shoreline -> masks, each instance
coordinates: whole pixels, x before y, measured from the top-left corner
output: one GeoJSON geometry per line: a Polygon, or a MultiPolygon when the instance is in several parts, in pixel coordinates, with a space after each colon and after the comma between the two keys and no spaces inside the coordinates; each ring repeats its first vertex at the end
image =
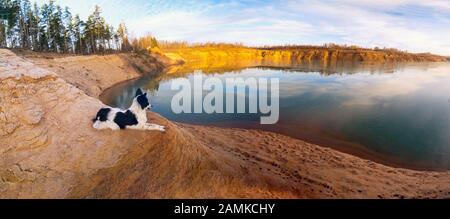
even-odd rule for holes
{"type": "MultiPolygon", "coordinates": [[[[71,78],[61,72],[52,73],[31,64],[28,59],[21,59],[8,51],[0,50],[0,75],[2,79],[0,97],[5,104],[0,110],[0,124],[4,115],[20,118],[12,123],[19,125],[5,130],[4,141],[0,143],[0,177],[0,197],[33,198],[190,198],[446,198],[450,197],[450,172],[420,171],[390,167],[335,150],[271,132],[230,128],[206,127],[171,122],[155,113],[148,114],[151,121],[168,127],[165,133],[128,130],[118,132],[110,131],[96,131],[91,128],[91,117],[103,104],[94,96],[90,96],[65,80],[71,78]],[[30,81],[28,77],[38,78],[30,81]],[[31,109],[25,108],[31,104],[31,109]]],[[[97,57],[89,68],[99,71],[87,71],[79,65],[69,71],[87,73],[91,79],[109,74],[108,68],[116,69],[121,60],[97,57]]],[[[122,69],[117,76],[126,79],[127,72],[122,69]]],[[[77,57],[73,62],[78,63],[77,57]]]]}
{"type": "Polygon", "coordinates": [[[429,166],[418,164],[420,165],[415,165],[411,163],[411,161],[400,160],[397,158],[373,151],[367,148],[363,145],[342,140],[333,139],[321,140],[310,140],[320,138],[318,135],[313,137],[307,138],[298,137],[298,135],[292,134],[288,134],[271,130],[272,129],[263,129],[255,127],[252,127],[252,125],[244,126],[233,126],[218,124],[220,125],[215,125],[195,123],[187,123],[172,121],[179,124],[192,125],[204,127],[230,128],[235,129],[251,130],[268,132],[304,141],[308,143],[317,145],[321,147],[328,148],[343,153],[357,157],[361,159],[372,161],[379,164],[394,168],[404,169],[416,171],[443,172],[450,171],[450,169],[440,168],[429,166]]]}
{"type": "MultiPolygon", "coordinates": [[[[172,122],[183,125],[193,125],[203,127],[210,127],[227,128],[249,130],[263,131],[294,138],[308,143],[315,144],[321,147],[328,148],[363,159],[372,161],[382,165],[385,165],[393,168],[397,168],[418,171],[443,172],[450,171],[450,169],[431,167],[424,167],[420,165],[412,165],[411,162],[399,160],[393,157],[370,150],[363,145],[342,140],[341,143],[336,143],[341,140],[329,139],[332,141],[310,140],[313,138],[302,138],[295,134],[291,134],[281,133],[270,129],[265,129],[252,127],[252,125],[235,127],[224,125],[212,125],[196,123],[191,123],[179,122],[168,120],[172,122]]],[[[173,68],[182,68],[189,63],[180,62],[176,60],[173,60],[165,63],[161,62],[164,66],[162,69],[156,69],[148,73],[139,72],[134,78],[130,78],[116,82],[108,86],[101,89],[99,94],[95,97],[105,104],[104,97],[105,93],[119,86],[126,86],[126,84],[144,78],[142,77],[151,76],[157,77],[159,75],[165,75],[173,68]]],[[[267,66],[249,66],[245,68],[269,67],[267,66]]],[[[320,139],[319,135],[314,137],[314,139],[320,139]]],[[[424,63],[422,62],[410,62],[413,63],[424,63]]],[[[70,55],[65,57],[71,57],[70,55]]]]}
{"type": "MultiPolygon", "coordinates": [[[[169,120],[175,123],[185,125],[193,125],[203,127],[233,128],[238,129],[262,131],[269,132],[285,136],[290,137],[326,148],[328,148],[363,159],[372,161],[382,165],[385,165],[391,167],[419,171],[445,172],[450,170],[445,168],[433,166],[434,165],[418,164],[414,165],[412,161],[404,160],[368,149],[366,146],[356,143],[349,142],[344,139],[336,139],[328,137],[323,138],[318,133],[313,133],[313,136],[305,137],[305,134],[278,132],[275,127],[264,128],[256,127],[260,125],[249,124],[229,125],[227,122],[216,124],[181,122],[169,120]]],[[[110,91],[117,88],[117,86],[126,87],[128,83],[139,80],[147,75],[143,74],[138,77],[131,79],[119,82],[103,90],[98,97],[103,103],[107,104],[106,97],[111,96],[110,91]]],[[[170,66],[153,75],[164,75],[168,73],[170,66]]],[[[260,66],[250,67],[248,68],[256,68],[260,66]]]]}

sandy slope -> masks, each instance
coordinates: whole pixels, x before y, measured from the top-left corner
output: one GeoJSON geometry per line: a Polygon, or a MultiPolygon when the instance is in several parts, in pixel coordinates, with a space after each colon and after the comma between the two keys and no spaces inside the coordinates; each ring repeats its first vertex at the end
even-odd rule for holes
{"type": "MultiPolygon", "coordinates": [[[[160,197],[169,198],[240,197],[283,198],[363,198],[405,198],[418,197],[441,198],[450,197],[450,172],[423,172],[392,168],[288,137],[268,132],[205,127],[173,123],[155,114],[149,114],[151,121],[168,126],[167,133],[135,131],[97,131],[91,128],[91,118],[102,104],[95,98],[98,94],[90,90],[90,97],[85,93],[92,88],[75,77],[65,79],[64,72],[44,70],[6,50],[0,50],[0,198],[42,198],[46,197],[63,198],[67,197],[86,198],[151,198],[160,197]]],[[[92,67],[108,72],[105,57],[87,57],[92,67]]],[[[90,71],[88,78],[101,78],[97,71],[90,71]]],[[[125,78],[128,73],[117,71],[117,78],[125,78]]],[[[66,67],[66,63],[62,62],[50,68],[66,67]]],[[[73,57],[81,62],[85,57],[73,57]]],[[[78,69],[73,65],[72,70],[78,69]]]]}
{"type": "Polygon", "coordinates": [[[47,69],[58,74],[64,80],[85,92],[88,96],[98,97],[103,90],[117,83],[136,78],[144,74],[150,74],[158,72],[168,64],[166,59],[159,55],[151,55],[143,59],[141,55],[118,54],[106,55],[74,56],[64,55],[60,55],[49,53],[39,53],[21,50],[16,50],[15,52],[20,56],[25,58],[37,66],[47,69]]]}

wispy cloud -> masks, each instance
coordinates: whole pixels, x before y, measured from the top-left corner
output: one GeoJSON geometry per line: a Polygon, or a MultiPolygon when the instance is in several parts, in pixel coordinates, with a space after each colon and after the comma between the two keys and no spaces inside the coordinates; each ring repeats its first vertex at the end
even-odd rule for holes
{"type": "MultiPolygon", "coordinates": [[[[353,1],[349,0],[335,1],[330,0],[286,1],[234,0],[230,1],[210,0],[206,1],[156,0],[149,1],[139,0],[115,0],[111,1],[101,0],[86,1],[82,4],[75,0],[57,0],[60,4],[67,5],[83,16],[87,16],[95,4],[99,4],[103,9],[105,17],[116,25],[122,20],[127,23],[131,32],[135,35],[141,35],[149,32],[164,40],[184,40],[192,42],[210,41],[239,42],[251,45],[284,44],[321,44],[331,42],[343,44],[354,44],[370,47],[376,46],[385,47],[394,47],[414,52],[431,52],[450,56],[450,1],[446,0],[380,0],[376,1],[366,0],[353,1]]],[[[45,0],[36,0],[40,2],[45,0]]]]}

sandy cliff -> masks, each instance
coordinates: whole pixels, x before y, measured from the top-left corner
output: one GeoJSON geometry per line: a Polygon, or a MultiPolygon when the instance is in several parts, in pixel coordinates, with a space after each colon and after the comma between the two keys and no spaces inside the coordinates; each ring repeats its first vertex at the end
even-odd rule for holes
{"type": "Polygon", "coordinates": [[[446,57],[426,53],[418,54],[399,52],[393,52],[378,50],[362,49],[325,48],[321,47],[313,48],[283,48],[261,49],[242,47],[188,47],[176,49],[167,49],[167,53],[174,59],[186,62],[188,65],[182,66],[181,71],[189,72],[198,69],[204,69],[205,73],[209,70],[215,71],[223,69],[227,70],[231,70],[249,66],[284,66],[288,67],[306,65],[313,65],[320,68],[327,69],[340,69],[346,64],[351,63],[357,65],[364,65],[381,64],[401,62],[440,62],[447,61],[446,57]]]}
{"type": "MultiPolygon", "coordinates": [[[[98,93],[90,83],[84,83],[84,77],[69,77],[64,74],[81,69],[83,65],[69,65],[65,62],[55,61],[53,67],[47,67],[33,58],[34,65],[28,58],[21,58],[7,50],[0,50],[0,198],[153,198],[157,197],[172,198],[193,198],[216,197],[232,198],[247,197],[272,198],[359,198],[363,197],[378,198],[410,198],[415,197],[450,198],[450,172],[424,172],[392,168],[298,140],[272,133],[237,129],[227,129],[180,124],[171,122],[155,114],[149,114],[151,121],[167,126],[167,133],[138,131],[98,131],[91,128],[91,118],[103,104],[97,99],[98,93]]],[[[73,57],[72,63],[84,62],[92,68],[108,72],[120,63],[114,56],[108,57],[73,57]]],[[[87,78],[95,78],[101,81],[103,76],[96,71],[88,71],[87,78]]],[[[126,71],[117,71],[117,81],[126,79],[130,73],[126,71]]],[[[100,82],[111,85],[116,81],[100,82]]]]}

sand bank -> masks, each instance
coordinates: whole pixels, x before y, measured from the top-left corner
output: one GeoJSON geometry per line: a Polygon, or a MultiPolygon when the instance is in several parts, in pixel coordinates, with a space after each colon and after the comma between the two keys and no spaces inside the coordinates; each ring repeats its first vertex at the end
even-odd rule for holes
{"type": "MultiPolygon", "coordinates": [[[[282,135],[261,131],[196,126],[171,122],[154,113],[148,114],[152,122],[167,126],[167,133],[136,131],[98,131],[91,128],[91,118],[103,104],[96,98],[103,89],[120,81],[139,76],[138,72],[133,72],[121,55],[56,58],[48,63],[40,57],[20,57],[8,50],[0,49],[0,198],[224,198],[450,198],[450,172],[415,171],[390,167],[282,135]]],[[[154,65],[166,65],[156,59],[154,65]]]]}

